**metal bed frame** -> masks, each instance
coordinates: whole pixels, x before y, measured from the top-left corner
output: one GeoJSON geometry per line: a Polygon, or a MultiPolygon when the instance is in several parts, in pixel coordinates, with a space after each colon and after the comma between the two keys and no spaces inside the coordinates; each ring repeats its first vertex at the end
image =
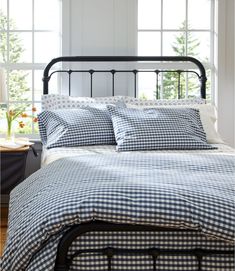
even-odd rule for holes
{"type": "Polygon", "coordinates": [[[200,83],[200,94],[201,98],[206,99],[206,80],[207,82],[206,73],[204,67],[201,62],[196,59],[192,57],[176,56],[114,56],[67,56],[63,57],[59,57],[54,59],[48,64],[44,70],[43,79],[43,94],[48,94],[49,88],[49,81],[52,75],[56,73],[67,73],[69,81],[68,91],[69,97],[71,94],[71,73],[86,73],[90,74],[90,97],[93,97],[93,75],[96,73],[110,73],[112,77],[112,91],[111,96],[115,96],[115,75],[119,73],[129,73],[133,74],[134,86],[134,97],[138,96],[137,95],[137,76],[139,72],[155,73],[156,77],[156,98],[159,99],[159,75],[163,73],[170,72],[177,72],[178,76],[178,99],[182,98],[181,97],[181,73],[191,73],[195,74],[198,78],[200,83]],[[194,63],[200,72],[198,73],[192,70],[184,70],[176,69],[178,70],[160,69],[141,70],[139,69],[120,69],[102,70],[104,69],[96,70],[92,69],[86,70],[75,70],[67,69],[69,70],[62,69],[53,71],[50,75],[49,72],[54,64],[60,62],[113,62],[125,62],[123,63],[132,62],[189,62],[194,63]]]}
{"type": "MultiPolygon", "coordinates": [[[[76,251],[72,256],[68,257],[68,250],[74,240],[85,233],[92,232],[138,232],[161,231],[168,232],[172,231],[183,232],[188,232],[189,230],[168,228],[163,228],[151,226],[107,223],[99,221],[75,225],[68,229],[61,239],[57,249],[57,254],[54,271],[68,271],[73,259],[78,256],[85,253],[99,253],[107,256],[107,267],[109,271],[112,271],[112,260],[114,255],[147,255],[151,256],[152,260],[153,271],[157,271],[157,260],[160,255],[187,255],[194,256],[198,264],[197,270],[202,271],[202,263],[203,257],[210,255],[233,255],[235,250],[227,250],[195,249],[170,249],[161,249],[154,247],[147,249],[119,249],[112,247],[108,247],[101,249],[89,249],[76,251]]],[[[182,98],[181,97],[180,81],[182,72],[192,72],[196,74],[200,82],[200,97],[206,99],[206,79],[207,81],[205,70],[201,62],[194,58],[190,57],[162,56],[164,57],[152,56],[147,57],[137,56],[67,56],[53,59],[46,67],[44,71],[43,82],[43,94],[49,94],[49,82],[52,75],[58,72],[67,73],[69,78],[69,95],[71,95],[71,75],[73,72],[78,73],[86,73],[90,74],[90,96],[93,97],[93,74],[97,72],[110,73],[112,77],[112,96],[115,96],[115,74],[121,72],[132,73],[134,81],[134,97],[137,97],[137,74],[142,71],[136,69],[130,70],[117,70],[113,69],[109,70],[79,70],[63,69],[54,71],[49,73],[52,66],[59,62],[144,62],[189,62],[193,63],[197,66],[199,73],[194,71],[172,70],[178,74],[178,99],[182,98]]],[[[156,75],[156,88],[158,91],[159,74],[170,71],[156,69],[147,72],[154,72],[156,75]]],[[[156,98],[159,98],[159,93],[157,93],[156,98]]],[[[197,230],[190,230],[192,232],[197,230]]]]}

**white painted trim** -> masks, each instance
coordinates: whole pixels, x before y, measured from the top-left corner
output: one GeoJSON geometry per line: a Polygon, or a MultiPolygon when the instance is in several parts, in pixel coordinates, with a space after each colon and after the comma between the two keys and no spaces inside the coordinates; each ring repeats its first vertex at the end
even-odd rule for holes
{"type": "MultiPolygon", "coordinates": [[[[234,70],[233,75],[233,97],[234,95],[233,100],[233,128],[234,126],[233,133],[233,147],[235,147],[235,27],[233,27],[233,33],[234,37],[233,42],[233,53],[234,57],[233,62],[233,72],[234,70]]],[[[235,3],[233,3],[233,19],[235,15],[235,3]]]]}
{"type": "MultiPolygon", "coordinates": [[[[234,87],[233,91],[234,95],[234,111],[233,116],[235,116],[235,30],[235,26],[234,28],[234,47],[233,45],[234,49],[234,87]]],[[[233,122],[234,126],[234,145],[233,145],[235,148],[235,117],[234,118],[233,122]]],[[[234,9],[233,11],[235,17],[235,3],[234,5],[234,9]]]]}
{"type": "Polygon", "coordinates": [[[217,0],[218,6],[218,11],[217,32],[218,57],[216,69],[217,69],[217,96],[215,101],[218,109],[218,130],[224,140],[231,146],[235,146],[234,135],[235,126],[233,113],[235,104],[234,103],[234,60],[234,36],[234,0],[230,0],[222,1],[217,0]]]}
{"type": "Polygon", "coordinates": [[[132,56],[137,56],[138,50],[137,46],[138,42],[138,35],[137,31],[138,27],[138,0],[127,0],[128,16],[128,55],[132,56]]]}
{"type": "Polygon", "coordinates": [[[61,25],[62,33],[62,55],[64,56],[68,55],[69,56],[71,52],[71,23],[70,19],[71,15],[71,0],[61,0],[62,2],[62,16],[61,14],[62,22],[62,27],[61,25]]]}

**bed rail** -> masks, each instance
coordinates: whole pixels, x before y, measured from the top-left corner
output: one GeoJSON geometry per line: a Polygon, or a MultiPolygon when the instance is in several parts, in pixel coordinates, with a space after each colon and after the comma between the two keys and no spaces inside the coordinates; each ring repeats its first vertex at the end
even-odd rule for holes
{"type": "Polygon", "coordinates": [[[169,232],[174,231],[183,232],[187,232],[190,230],[181,229],[163,228],[151,226],[138,225],[124,224],[117,224],[107,223],[96,221],[97,222],[87,223],[72,226],[63,236],[60,241],[58,246],[55,267],[55,271],[68,271],[73,260],[75,258],[82,255],[90,253],[97,253],[101,255],[105,255],[107,258],[107,265],[108,271],[112,271],[112,260],[115,255],[147,255],[151,257],[152,261],[153,271],[157,271],[157,261],[160,255],[189,256],[193,256],[197,261],[197,271],[202,271],[202,262],[204,257],[211,255],[211,256],[222,255],[234,255],[234,250],[228,250],[202,249],[198,248],[192,249],[161,249],[157,247],[152,247],[148,249],[120,249],[112,247],[107,247],[100,249],[94,249],[78,250],[72,255],[68,256],[68,252],[71,245],[74,240],[85,233],[92,232],[138,232],[160,231],[169,232]]]}

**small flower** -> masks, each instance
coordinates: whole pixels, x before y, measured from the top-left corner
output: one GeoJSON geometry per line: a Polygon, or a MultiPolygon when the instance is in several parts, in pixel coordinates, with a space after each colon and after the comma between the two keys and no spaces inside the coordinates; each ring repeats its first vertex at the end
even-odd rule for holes
{"type": "Polygon", "coordinates": [[[25,124],[24,125],[23,121],[20,121],[19,123],[19,127],[22,128],[24,128],[25,124]]]}
{"type": "Polygon", "coordinates": [[[32,114],[25,113],[23,110],[25,109],[18,108],[9,110],[6,111],[5,116],[6,114],[7,128],[7,138],[9,138],[11,137],[12,129],[12,124],[14,121],[18,122],[19,128],[23,128],[27,125],[22,121],[17,120],[17,118],[30,118],[32,122],[36,123],[37,121],[38,123],[38,118],[34,116],[34,114],[37,110],[36,107],[32,107],[32,114]]]}
{"type": "Polygon", "coordinates": [[[9,110],[9,116],[14,116],[15,114],[16,113],[12,110],[9,110]]]}
{"type": "Polygon", "coordinates": [[[28,117],[27,113],[21,113],[21,117],[23,118],[27,118],[28,117]]]}

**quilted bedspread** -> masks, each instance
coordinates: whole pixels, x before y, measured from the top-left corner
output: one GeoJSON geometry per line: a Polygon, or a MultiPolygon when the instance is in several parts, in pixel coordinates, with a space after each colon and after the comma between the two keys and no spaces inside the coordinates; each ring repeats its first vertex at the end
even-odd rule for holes
{"type": "Polygon", "coordinates": [[[43,261],[48,263],[47,270],[53,270],[57,244],[65,229],[72,225],[96,220],[117,223],[139,224],[198,230],[208,236],[232,243],[234,236],[234,185],[235,163],[233,155],[208,154],[197,154],[121,153],[123,154],[87,155],[61,159],[50,164],[32,175],[13,190],[11,194],[7,244],[2,260],[2,271],[37,270],[43,270],[41,253],[43,261]]]}

